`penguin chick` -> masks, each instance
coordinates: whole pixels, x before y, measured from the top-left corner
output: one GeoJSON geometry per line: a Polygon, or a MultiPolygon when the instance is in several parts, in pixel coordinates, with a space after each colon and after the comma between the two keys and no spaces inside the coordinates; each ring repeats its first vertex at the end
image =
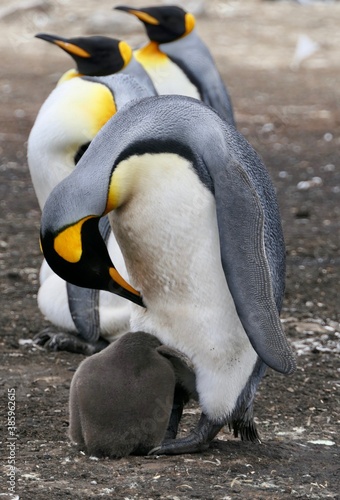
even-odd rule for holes
{"type": "MultiPolygon", "coordinates": [[[[39,204],[42,210],[48,196],[57,184],[70,174],[94,137],[103,125],[130,100],[143,98],[153,94],[153,86],[144,87],[134,77],[120,73],[115,75],[104,77],[83,77],[73,78],[56,87],[42,105],[28,139],[28,164],[32,181],[39,204]]],[[[126,300],[98,290],[83,289],[67,283],[54,273],[44,260],[40,274],[40,286],[38,294],[38,305],[42,313],[54,326],[37,334],[35,342],[53,350],[66,350],[89,354],[106,346],[108,341],[129,330],[130,305],[126,300]]],[[[118,259],[118,268],[123,276],[127,279],[127,274],[121,253],[107,220],[103,219],[101,233],[107,243],[109,252],[118,259]]]]}
{"type": "Polygon", "coordinates": [[[72,442],[91,455],[99,457],[106,456],[116,458],[134,454],[146,454],[153,448],[160,445],[165,435],[170,418],[176,384],[180,382],[188,397],[195,391],[195,376],[190,365],[186,363],[185,356],[167,347],[163,356],[162,346],[158,339],[150,334],[142,332],[129,333],[126,334],[102,351],[84,360],[78,368],[71,383],[69,404],[70,416],[69,436],[72,442]],[[175,368],[170,361],[174,362],[175,368]]]}
{"type": "Polygon", "coordinates": [[[150,42],[134,52],[136,58],[144,67],[149,74],[159,94],[179,94],[199,99],[214,108],[224,120],[235,127],[232,105],[229,95],[216,66],[212,56],[208,48],[199,36],[195,28],[196,21],[194,16],[178,6],[165,5],[136,9],[125,6],[118,6],[114,8],[135,15],[144,25],[150,42]]]}
{"type": "Polygon", "coordinates": [[[143,85],[150,88],[150,86],[155,94],[155,89],[150,78],[144,69],[134,58],[132,49],[128,43],[124,41],[103,36],[97,36],[66,38],[51,34],[39,33],[35,37],[51,43],[59,47],[71,56],[76,64],[76,69],[72,69],[66,72],[60,79],[58,84],[62,83],[72,78],[82,76],[106,76],[121,72],[132,75],[143,85]]]}

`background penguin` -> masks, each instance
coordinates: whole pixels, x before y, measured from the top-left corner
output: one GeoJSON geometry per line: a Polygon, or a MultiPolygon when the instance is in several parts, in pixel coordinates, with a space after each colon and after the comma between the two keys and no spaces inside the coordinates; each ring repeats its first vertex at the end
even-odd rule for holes
{"type": "Polygon", "coordinates": [[[190,363],[183,355],[162,345],[156,337],[144,332],[126,333],[103,351],[84,360],[78,368],[72,380],[69,399],[70,421],[69,434],[71,441],[90,455],[99,456],[120,457],[132,454],[147,454],[151,449],[160,445],[165,437],[170,418],[176,386],[186,394],[186,400],[196,396],[195,387],[195,376],[190,363]]]}
{"type": "MultiPolygon", "coordinates": [[[[108,119],[131,99],[139,99],[153,94],[153,86],[143,87],[131,76],[124,74],[118,74],[108,77],[87,77],[71,78],[55,88],[42,106],[30,134],[28,141],[28,164],[35,192],[42,210],[48,196],[55,186],[72,171],[93,138],[108,119]]],[[[106,292],[79,288],[60,279],[44,260],[40,274],[40,288],[38,294],[38,304],[43,315],[59,329],[51,328],[45,329],[34,338],[36,342],[54,350],[67,350],[89,354],[106,346],[107,342],[129,329],[130,306],[127,301],[106,292]]],[[[127,277],[123,258],[111,230],[107,220],[103,219],[101,226],[102,233],[108,243],[109,252],[118,259],[117,266],[122,274],[127,277]]]]}
{"type": "Polygon", "coordinates": [[[150,43],[135,51],[135,57],[144,67],[152,79],[159,94],[179,94],[200,99],[212,107],[231,125],[235,125],[231,101],[228,93],[209,50],[197,33],[195,26],[195,17],[178,6],[158,6],[139,9],[123,6],[117,6],[116,9],[133,14],[144,23],[150,43]]]}
{"type": "Polygon", "coordinates": [[[98,231],[98,222],[101,216],[108,213],[126,264],[131,283],[141,294],[145,308],[132,305],[131,330],[153,333],[163,344],[183,352],[193,363],[196,376],[196,386],[202,413],[197,428],[185,438],[164,442],[157,453],[185,453],[199,451],[207,445],[224,425],[228,424],[245,439],[258,439],[253,417],[253,401],[257,387],[268,366],[287,375],[295,370],[295,362],[279,318],[284,293],[285,251],[280,218],[274,189],[263,163],[249,144],[233,127],[229,126],[212,110],[199,101],[181,96],[158,96],[131,103],[107,123],[92,142],[79,167],[52,192],[44,208],[41,229],[41,243],[45,257],[55,272],[76,284],[114,291],[118,285],[112,272],[114,267],[98,231]]]}

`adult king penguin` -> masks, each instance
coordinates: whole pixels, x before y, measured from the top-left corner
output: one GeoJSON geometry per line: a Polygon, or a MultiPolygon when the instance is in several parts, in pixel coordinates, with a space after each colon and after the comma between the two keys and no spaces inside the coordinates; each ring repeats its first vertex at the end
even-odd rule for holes
{"type": "Polygon", "coordinates": [[[280,218],[275,193],[266,169],[253,149],[234,127],[228,126],[213,110],[197,100],[181,96],[157,96],[127,105],[122,113],[115,115],[98,134],[72,174],[59,184],[51,194],[43,211],[41,230],[41,242],[44,255],[54,271],[64,278],[80,286],[104,289],[115,293],[116,288],[123,293],[116,278],[117,274],[98,230],[98,220],[107,213],[126,263],[130,282],[140,294],[144,307],[132,305],[131,326],[133,331],[141,330],[153,334],[164,344],[185,354],[193,363],[202,415],[196,429],[185,438],[166,441],[154,452],[172,454],[198,451],[206,447],[227,422],[243,439],[257,439],[257,433],[253,419],[253,398],[267,365],[280,372],[290,374],[295,370],[294,358],[283,332],[279,317],[284,290],[285,254],[280,218]]]}
{"type": "MultiPolygon", "coordinates": [[[[132,49],[124,42],[104,37],[89,37],[66,39],[52,35],[40,34],[39,37],[54,43],[68,52],[76,61],[77,69],[65,74],[45,102],[40,110],[28,140],[28,163],[34,188],[41,208],[54,187],[72,171],[93,138],[108,119],[131,99],[142,98],[155,93],[154,87],[149,77],[132,55],[132,49]],[[104,74],[119,70],[119,74],[109,77],[80,77],[83,75],[104,74]],[[124,73],[131,73],[135,78],[124,73]]],[[[38,295],[38,304],[41,311],[55,327],[44,330],[35,337],[36,342],[51,349],[68,350],[90,354],[106,346],[107,342],[129,329],[130,306],[126,301],[105,292],[99,294],[97,290],[82,289],[60,279],[44,261],[40,273],[40,287],[38,295]]],[[[108,222],[103,219],[101,225],[110,249],[118,256],[121,272],[126,274],[124,262],[108,222]]]]}
{"type": "Polygon", "coordinates": [[[211,54],[208,48],[199,36],[195,28],[195,17],[178,6],[159,6],[137,9],[125,6],[118,6],[114,8],[134,15],[144,23],[150,43],[135,51],[135,57],[144,67],[152,79],[159,94],[178,94],[196,98],[201,100],[212,107],[231,125],[235,125],[231,101],[211,54]]]}

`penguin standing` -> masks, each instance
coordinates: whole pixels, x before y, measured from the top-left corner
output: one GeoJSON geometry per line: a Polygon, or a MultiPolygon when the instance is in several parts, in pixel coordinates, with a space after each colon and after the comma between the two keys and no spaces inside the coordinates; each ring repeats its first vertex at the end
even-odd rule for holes
{"type": "Polygon", "coordinates": [[[70,420],[69,434],[71,441],[90,455],[117,458],[132,454],[145,454],[161,444],[166,434],[168,426],[171,421],[171,414],[175,390],[179,388],[185,393],[187,401],[190,397],[195,397],[195,376],[190,363],[181,354],[162,345],[156,337],[144,332],[127,333],[102,351],[87,358],[80,364],[72,379],[69,402],[70,420]]]}
{"type": "Polygon", "coordinates": [[[44,255],[54,271],[77,285],[124,293],[117,279],[117,274],[98,230],[98,222],[101,216],[108,214],[116,237],[122,251],[132,285],[140,294],[142,308],[132,304],[131,330],[152,333],[165,345],[183,352],[193,363],[196,376],[196,387],[202,412],[197,428],[185,438],[166,441],[154,452],[171,454],[200,451],[215,437],[224,424],[228,424],[244,439],[256,440],[258,436],[253,419],[253,402],[258,384],[265,373],[266,365],[287,375],[295,370],[295,361],[281,325],[279,316],[284,292],[285,252],[281,224],[275,192],[267,172],[258,155],[234,127],[229,126],[210,108],[199,101],[181,96],[157,96],[129,104],[103,127],[91,144],[76,170],[51,193],[43,212],[41,230],[41,242],[44,255]]]}
{"type": "MultiPolygon", "coordinates": [[[[32,129],[28,141],[28,164],[33,184],[41,209],[53,188],[73,170],[93,138],[108,119],[131,99],[138,99],[155,93],[154,87],[150,79],[139,63],[132,57],[132,49],[124,42],[106,37],[84,37],[67,39],[40,33],[38,37],[53,43],[69,53],[76,61],[77,69],[67,72],[42,106],[32,129]],[[80,75],[108,74],[115,71],[120,73],[114,76],[95,78],[80,75]]],[[[105,292],[82,289],[60,279],[44,260],[40,273],[40,286],[38,294],[38,304],[42,313],[55,327],[44,330],[34,338],[37,343],[55,350],[67,350],[89,354],[105,347],[110,340],[129,329],[130,306],[126,301],[105,292]]],[[[125,264],[108,222],[103,219],[101,226],[103,235],[108,242],[109,251],[119,259],[117,264],[121,271],[126,276],[125,264]]]]}
{"type": "Polygon", "coordinates": [[[149,74],[159,94],[178,94],[200,99],[215,109],[224,120],[235,126],[231,100],[208,48],[199,36],[195,28],[195,17],[178,6],[157,6],[139,9],[125,6],[118,6],[114,8],[134,15],[144,23],[150,43],[135,51],[135,57],[144,67],[149,74]]]}

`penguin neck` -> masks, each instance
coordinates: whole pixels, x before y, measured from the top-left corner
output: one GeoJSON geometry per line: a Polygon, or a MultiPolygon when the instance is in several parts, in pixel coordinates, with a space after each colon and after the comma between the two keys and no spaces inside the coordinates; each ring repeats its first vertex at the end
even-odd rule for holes
{"type": "Polygon", "coordinates": [[[156,95],[157,93],[154,85],[148,73],[137,59],[133,56],[130,61],[120,72],[122,74],[130,75],[136,78],[137,81],[141,84],[149,91],[150,95],[156,95]]]}
{"type": "Polygon", "coordinates": [[[84,76],[75,69],[70,69],[62,75],[57,84],[57,86],[61,84],[74,78],[84,76]]]}
{"type": "Polygon", "coordinates": [[[171,42],[159,44],[159,48],[164,54],[169,55],[173,55],[178,58],[182,58],[186,57],[187,53],[185,51],[182,55],[181,50],[191,50],[191,46],[193,48],[201,47],[202,41],[197,33],[195,27],[190,33],[186,34],[179,38],[171,42]]]}
{"type": "Polygon", "coordinates": [[[201,99],[199,91],[195,85],[190,80],[184,70],[179,67],[172,59],[172,53],[178,54],[178,44],[182,43],[191,36],[192,32],[180,41],[180,40],[173,42],[160,45],[155,42],[151,42],[144,47],[135,52],[135,56],[137,60],[143,67],[150,77],[156,90],[160,94],[180,94],[199,99],[201,99]],[[168,52],[168,46],[170,46],[170,50],[168,52]]]}
{"type": "Polygon", "coordinates": [[[145,67],[151,66],[155,66],[160,65],[166,63],[168,59],[167,55],[160,50],[160,46],[157,42],[151,41],[149,43],[140,49],[136,50],[134,53],[136,60],[145,67]]]}

